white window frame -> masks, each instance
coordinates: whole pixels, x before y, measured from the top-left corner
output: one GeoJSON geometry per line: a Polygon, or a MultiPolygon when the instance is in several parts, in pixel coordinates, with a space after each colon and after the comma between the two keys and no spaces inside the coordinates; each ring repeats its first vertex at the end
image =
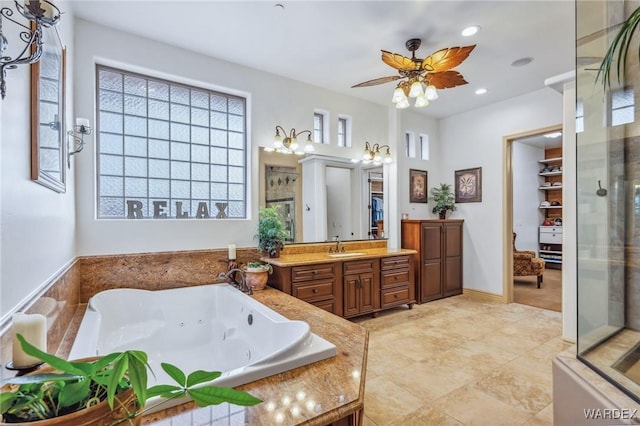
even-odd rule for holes
{"type": "Polygon", "coordinates": [[[429,160],[429,135],[424,133],[420,133],[419,135],[420,151],[420,158],[423,160],[429,160]]]}
{"type": "Polygon", "coordinates": [[[330,123],[330,115],[328,111],[320,109],[314,109],[314,135],[313,139],[314,143],[330,144],[330,133],[329,129],[330,123]],[[322,116],[322,127],[321,132],[322,136],[322,140],[320,141],[315,140],[315,118],[316,114],[322,116]]]}
{"type": "Polygon", "coordinates": [[[416,158],[416,149],[415,132],[411,131],[405,131],[405,154],[407,158],[416,158]]]}

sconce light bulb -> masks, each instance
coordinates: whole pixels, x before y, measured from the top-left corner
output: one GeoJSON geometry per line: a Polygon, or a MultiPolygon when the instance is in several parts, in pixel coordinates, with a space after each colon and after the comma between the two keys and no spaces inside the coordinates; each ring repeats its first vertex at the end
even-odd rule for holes
{"type": "Polygon", "coordinates": [[[387,151],[384,158],[384,163],[389,164],[392,162],[392,158],[388,149],[387,151]]]}
{"type": "Polygon", "coordinates": [[[315,149],[312,142],[309,140],[306,141],[304,148],[304,152],[309,153],[314,152],[315,150],[315,149]]]}
{"type": "Polygon", "coordinates": [[[293,151],[297,150],[298,146],[297,138],[295,137],[294,137],[290,139],[289,149],[293,150],[293,151]]]}

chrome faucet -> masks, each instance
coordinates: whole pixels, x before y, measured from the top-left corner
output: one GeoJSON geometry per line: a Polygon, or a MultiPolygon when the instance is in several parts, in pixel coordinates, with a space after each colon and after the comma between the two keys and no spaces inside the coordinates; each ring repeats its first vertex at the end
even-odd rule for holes
{"type": "Polygon", "coordinates": [[[334,253],[345,252],[345,248],[343,244],[341,247],[340,243],[341,244],[339,237],[339,235],[336,235],[334,238],[336,242],[335,250],[330,247],[329,249],[329,253],[334,253]]]}
{"type": "Polygon", "coordinates": [[[244,271],[238,268],[233,268],[235,269],[231,269],[225,273],[221,271],[218,275],[218,278],[225,278],[229,284],[230,284],[244,293],[250,295],[252,294],[252,290],[251,286],[247,285],[245,276],[244,271]],[[241,278],[239,283],[237,280],[237,275],[239,274],[241,278]]]}

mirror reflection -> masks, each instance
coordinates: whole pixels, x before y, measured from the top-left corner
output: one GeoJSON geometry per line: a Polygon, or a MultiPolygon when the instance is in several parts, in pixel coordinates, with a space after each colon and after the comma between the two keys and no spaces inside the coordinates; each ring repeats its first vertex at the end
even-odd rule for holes
{"type": "Polygon", "coordinates": [[[278,205],[285,221],[289,236],[287,243],[310,243],[314,242],[360,240],[385,238],[384,229],[384,182],[383,167],[353,163],[348,159],[319,155],[298,156],[264,151],[261,147],[259,156],[260,170],[260,205],[278,205]]]}

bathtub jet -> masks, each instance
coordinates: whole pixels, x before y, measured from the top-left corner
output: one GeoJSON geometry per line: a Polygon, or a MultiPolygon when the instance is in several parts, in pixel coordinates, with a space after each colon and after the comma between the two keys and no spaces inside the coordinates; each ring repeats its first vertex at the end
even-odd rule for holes
{"type": "MultiPolygon", "coordinates": [[[[101,292],[91,298],[70,353],[69,360],[128,350],[140,350],[146,352],[154,375],[149,376],[149,386],[173,383],[160,366],[161,361],[174,364],[186,372],[199,370],[220,371],[223,375],[209,383],[221,386],[237,386],[337,355],[335,345],[312,333],[307,322],[288,319],[227,284],[214,284],[200,286],[154,291],[131,289],[115,289],[101,292]]],[[[185,398],[165,401],[158,397],[147,400],[146,411],[153,412],[186,402],[185,398]]]]}

